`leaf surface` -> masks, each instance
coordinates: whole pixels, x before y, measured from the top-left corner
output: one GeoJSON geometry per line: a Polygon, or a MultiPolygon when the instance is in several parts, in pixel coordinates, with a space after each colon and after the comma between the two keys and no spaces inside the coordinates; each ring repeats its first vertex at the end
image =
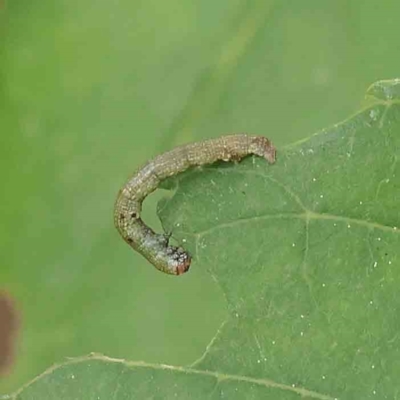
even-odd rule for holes
{"type": "Polygon", "coordinates": [[[372,105],[345,121],[298,143],[279,149],[277,162],[271,166],[262,159],[251,157],[236,165],[229,163],[197,168],[174,178],[175,188],[172,196],[158,204],[163,227],[194,254],[193,268],[207,269],[217,283],[227,303],[227,317],[202,356],[190,366],[173,366],[116,360],[97,355],[73,360],[52,369],[14,395],[17,399],[108,398],[121,399],[136,398],[191,399],[218,398],[257,399],[261,398],[282,399],[310,398],[323,399],[393,399],[399,393],[400,301],[398,294],[400,279],[400,123],[399,80],[377,82],[368,91],[372,105]]]}

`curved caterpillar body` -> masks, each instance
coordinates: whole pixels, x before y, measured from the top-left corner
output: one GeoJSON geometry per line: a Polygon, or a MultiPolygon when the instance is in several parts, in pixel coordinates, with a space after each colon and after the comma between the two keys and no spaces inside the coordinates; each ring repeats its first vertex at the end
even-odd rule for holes
{"type": "Polygon", "coordinates": [[[219,160],[228,161],[239,161],[248,155],[253,154],[264,158],[270,163],[274,163],[276,150],[269,140],[262,136],[253,136],[245,134],[236,134],[189,144],[178,147],[160,155],[148,162],[141,168],[136,173],[119,192],[115,205],[114,218],[115,225],[123,238],[131,247],[140,253],[159,270],[169,274],[180,275],[188,270],[191,262],[191,256],[182,248],[168,245],[169,239],[168,235],[156,233],[141,220],[140,215],[144,199],[157,188],[160,182],[168,177],[182,172],[191,167],[214,163],[219,160]]]}

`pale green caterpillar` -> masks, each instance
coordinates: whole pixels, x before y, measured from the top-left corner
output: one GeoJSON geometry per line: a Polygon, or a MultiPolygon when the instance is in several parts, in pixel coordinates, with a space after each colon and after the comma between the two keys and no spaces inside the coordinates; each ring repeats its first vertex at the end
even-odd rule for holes
{"type": "Polygon", "coordinates": [[[220,160],[225,161],[238,161],[247,156],[253,154],[264,158],[270,163],[274,163],[276,151],[274,147],[268,139],[262,136],[253,136],[245,134],[235,134],[180,146],[156,157],[141,167],[119,192],[115,205],[114,217],[115,225],[123,238],[130,246],[140,253],[159,270],[169,274],[180,275],[188,270],[191,262],[191,256],[182,248],[168,245],[169,239],[168,235],[156,233],[141,220],[140,216],[143,202],[147,195],[156,190],[160,182],[168,177],[182,172],[191,167],[210,164],[220,160]]]}

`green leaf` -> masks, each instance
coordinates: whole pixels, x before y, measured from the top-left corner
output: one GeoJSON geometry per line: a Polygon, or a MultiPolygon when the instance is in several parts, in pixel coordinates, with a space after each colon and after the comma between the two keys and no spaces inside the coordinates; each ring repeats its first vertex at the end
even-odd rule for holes
{"type": "MultiPolygon", "coordinates": [[[[14,302],[20,321],[14,361],[8,375],[0,381],[0,393],[10,393],[65,357],[78,356],[95,351],[121,358],[184,366],[200,356],[226,316],[227,308],[222,292],[205,268],[194,268],[178,280],[159,273],[122,241],[113,225],[112,216],[116,194],[131,173],[148,159],[179,144],[242,131],[268,136],[278,147],[305,137],[353,113],[368,85],[376,80],[398,75],[400,62],[398,41],[400,2],[391,0],[329,1],[200,0],[140,1],[16,1],[0,1],[0,176],[1,180],[0,235],[0,290],[5,290],[14,302]]],[[[156,230],[161,230],[154,206],[162,191],[158,191],[145,202],[144,220],[156,230]]]]}
{"type": "Polygon", "coordinates": [[[225,297],[228,309],[227,317],[201,357],[190,366],[172,366],[116,360],[95,356],[73,360],[50,370],[15,395],[17,399],[50,398],[161,398],[165,399],[248,398],[294,399],[302,397],[320,399],[393,399],[400,393],[399,375],[400,337],[399,298],[400,270],[400,80],[376,82],[367,92],[374,104],[345,121],[298,143],[279,149],[277,163],[271,166],[262,159],[251,157],[236,165],[229,163],[194,169],[175,178],[176,187],[173,195],[160,203],[159,212],[164,227],[193,252],[193,269],[205,269],[211,274],[225,297]]]}

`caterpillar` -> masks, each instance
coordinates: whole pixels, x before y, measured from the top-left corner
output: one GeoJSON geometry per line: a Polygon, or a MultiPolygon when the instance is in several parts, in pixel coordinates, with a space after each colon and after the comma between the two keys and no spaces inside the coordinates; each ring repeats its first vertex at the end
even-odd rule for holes
{"type": "Polygon", "coordinates": [[[119,192],[115,203],[114,214],[114,223],[121,236],[131,247],[142,255],[159,270],[168,274],[179,275],[184,273],[189,269],[191,262],[191,255],[181,247],[169,245],[169,235],[156,233],[142,221],[140,216],[144,199],[151,193],[156,190],[161,181],[169,177],[180,173],[192,167],[210,164],[220,160],[238,162],[243,158],[251,154],[265,158],[271,164],[275,162],[276,156],[276,149],[266,137],[260,136],[254,136],[242,133],[230,135],[183,145],[157,156],[143,165],[127,182],[119,192]]]}

